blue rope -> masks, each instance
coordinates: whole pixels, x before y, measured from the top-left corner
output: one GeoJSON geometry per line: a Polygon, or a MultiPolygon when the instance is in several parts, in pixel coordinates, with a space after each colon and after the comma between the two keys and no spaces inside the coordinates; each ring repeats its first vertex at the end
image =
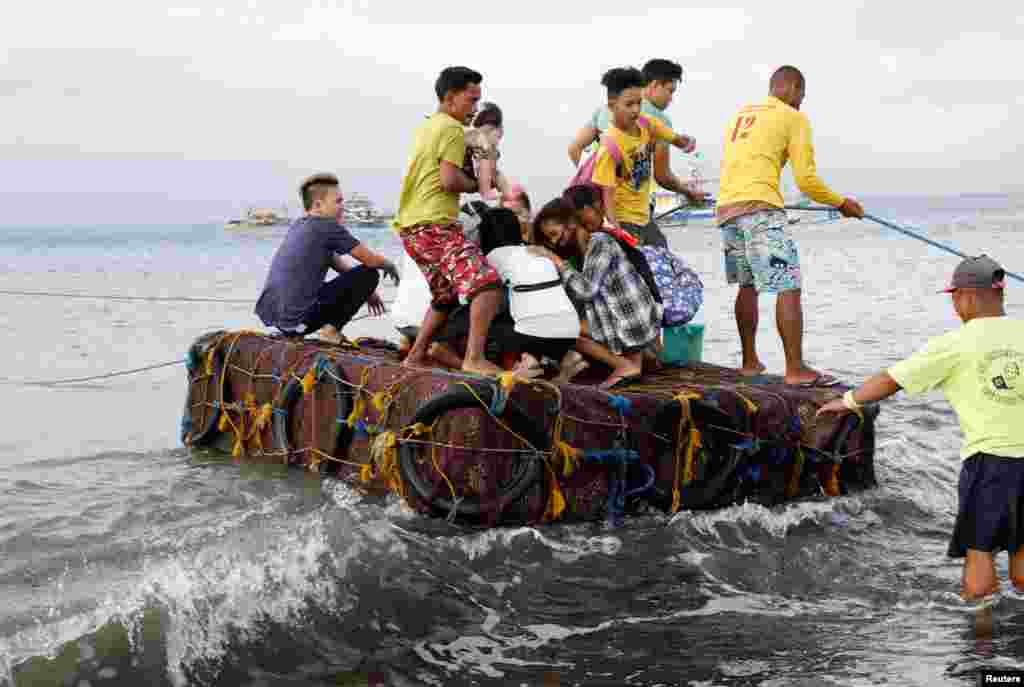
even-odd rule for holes
{"type": "Polygon", "coordinates": [[[494,384],[492,400],[489,409],[492,415],[498,416],[503,414],[508,400],[508,395],[505,390],[500,384],[494,384]]]}
{"type": "MultiPolygon", "coordinates": [[[[877,223],[923,242],[944,251],[965,259],[971,257],[950,246],[937,242],[885,219],[869,214],[865,213],[864,217],[877,223]]],[[[823,206],[800,207],[786,206],[786,209],[792,209],[810,211],[834,211],[834,208],[823,206]]],[[[1024,282],[1024,276],[1008,271],[1004,270],[1006,275],[1014,278],[1020,281],[1024,282]]]]}
{"type": "Polygon", "coordinates": [[[654,486],[655,480],[655,470],[649,465],[641,463],[639,467],[645,471],[646,478],[642,487],[636,487],[625,492],[624,496],[627,498],[646,492],[654,486]]]}
{"type": "Polygon", "coordinates": [[[614,449],[588,449],[583,451],[584,462],[615,465],[625,463],[633,463],[639,461],[639,452],[631,449],[616,448],[614,449]]]}
{"type": "Polygon", "coordinates": [[[632,413],[632,401],[629,399],[622,396],[609,394],[609,405],[621,415],[627,415],[632,413]]]}

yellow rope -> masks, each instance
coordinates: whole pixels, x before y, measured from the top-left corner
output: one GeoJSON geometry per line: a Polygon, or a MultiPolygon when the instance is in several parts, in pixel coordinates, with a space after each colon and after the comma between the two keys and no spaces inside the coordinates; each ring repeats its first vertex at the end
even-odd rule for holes
{"type": "MultiPolygon", "coordinates": [[[[690,400],[700,400],[701,394],[689,391],[684,391],[673,395],[674,400],[680,403],[680,419],[676,444],[671,513],[676,513],[681,505],[680,472],[684,442],[683,441],[684,433],[688,426],[692,425],[692,418],[690,406],[690,400]]],[[[694,477],[694,464],[696,449],[700,446],[701,438],[699,431],[694,425],[690,431],[687,443],[685,470],[683,475],[684,485],[692,481],[694,477]]]]}
{"type": "Polygon", "coordinates": [[[316,384],[317,382],[316,369],[316,365],[311,363],[307,371],[301,380],[302,391],[304,395],[308,395],[316,384]]]}
{"type": "Polygon", "coordinates": [[[743,394],[735,390],[732,390],[735,395],[743,401],[747,409],[750,414],[755,414],[759,409],[756,403],[747,397],[743,394]]]}
{"type": "Polygon", "coordinates": [[[549,463],[545,460],[545,464],[550,474],[550,484],[549,495],[546,508],[543,514],[542,519],[547,522],[558,520],[566,507],[566,502],[560,487],[557,475],[549,463]]]}
{"type": "MultiPolygon", "coordinates": [[[[467,388],[474,397],[496,422],[525,445],[545,456],[544,463],[551,475],[547,505],[543,517],[544,521],[552,521],[558,519],[566,507],[565,499],[561,491],[557,475],[547,458],[549,454],[540,451],[530,442],[514,431],[498,417],[491,412],[489,407],[479,396],[470,384],[460,383],[467,388]]],[[[578,450],[570,447],[558,438],[554,446],[556,452],[564,447],[573,452],[572,455],[578,456],[578,450]]],[[[515,377],[509,373],[504,373],[498,377],[503,386],[510,383],[514,385],[515,377]]]]}
{"type": "Polygon", "coordinates": [[[828,497],[837,497],[841,495],[841,490],[838,477],[839,473],[839,464],[833,464],[824,467],[825,477],[821,482],[823,490],[828,497]]]}
{"type": "Polygon", "coordinates": [[[360,381],[354,392],[354,399],[353,408],[346,422],[350,428],[354,428],[365,412],[365,400],[363,396],[363,392],[369,379],[370,367],[365,367],[362,372],[360,381]]]}

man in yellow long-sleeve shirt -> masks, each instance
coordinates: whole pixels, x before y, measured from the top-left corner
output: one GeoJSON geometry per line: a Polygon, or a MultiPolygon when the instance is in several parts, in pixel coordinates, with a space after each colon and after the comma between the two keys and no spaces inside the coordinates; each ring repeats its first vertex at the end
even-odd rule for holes
{"type": "Polygon", "coordinates": [[[735,312],[742,348],[742,374],[756,375],[766,370],[756,352],[755,342],[758,323],[758,293],[777,293],[776,319],[786,358],[785,383],[807,386],[831,386],[837,381],[805,365],[802,356],[803,319],[801,301],[802,280],[797,246],[789,234],[780,185],[781,172],[787,161],[792,163],[795,181],[802,192],[819,203],[836,207],[846,217],[863,217],[864,210],[856,200],[835,194],[817,175],[809,120],[799,109],[805,94],[805,81],[801,72],[790,65],[777,69],[770,80],[770,96],[761,104],[745,106],[731,119],[726,130],[716,219],[722,232],[727,282],[739,284],[735,312]]]}

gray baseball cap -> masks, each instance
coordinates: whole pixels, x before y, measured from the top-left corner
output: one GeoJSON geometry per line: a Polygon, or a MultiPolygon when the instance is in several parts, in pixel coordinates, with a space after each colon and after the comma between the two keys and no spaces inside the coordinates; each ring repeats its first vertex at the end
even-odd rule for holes
{"type": "Polygon", "coordinates": [[[962,288],[1001,289],[1005,288],[1005,271],[997,262],[985,254],[964,259],[956,268],[949,286],[940,293],[949,293],[962,288]]]}

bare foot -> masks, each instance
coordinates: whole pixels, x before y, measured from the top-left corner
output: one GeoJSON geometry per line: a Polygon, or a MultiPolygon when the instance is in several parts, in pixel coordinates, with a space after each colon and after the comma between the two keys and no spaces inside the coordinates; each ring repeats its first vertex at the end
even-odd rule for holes
{"type": "Polygon", "coordinates": [[[543,368],[535,358],[528,354],[523,354],[521,360],[512,370],[515,375],[527,379],[533,379],[543,374],[543,368]]]}
{"type": "Polygon", "coordinates": [[[753,365],[745,365],[737,370],[741,376],[757,376],[764,373],[767,368],[764,364],[759,361],[753,365]]]}
{"type": "Polygon", "coordinates": [[[500,367],[485,359],[470,360],[468,357],[463,362],[461,370],[465,372],[491,377],[496,377],[505,371],[500,367]]]}
{"type": "Polygon", "coordinates": [[[589,367],[589,363],[578,352],[570,351],[563,359],[561,363],[559,373],[551,380],[557,383],[567,383],[577,375],[589,367]]]}
{"type": "Polygon", "coordinates": [[[422,351],[418,351],[415,348],[411,349],[402,362],[402,367],[431,367],[430,363],[426,355],[422,351]]]}
{"type": "Polygon", "coordinates": [[[638,365],[631,364],[621,367],[615,368],[610,376],[598,386],[602,389],[608,389],[624,379],[631,377],[640,376],[642,373],[642,368],[638,365]]]}
{"type": "Polygon", "coordinates": [[[334,344],[342,344],[343,338],[341,334],[335,326],[329,324],[322,327],[318,330],[318,338],[322,341],[334,344]]]}
{"type": "Polygon", "coordinates": [[[398,348],[398,354],[401,359],[403,359],[407,356],[411,349],[413,344],[412,340],[405,336],[402,336],[398,348]]]}
{"type": "Polygon", "coordinates": [[[463,363],[463,359],[443,343],[438,342],[431,344],[428,350],[428,355],[431,360],[438,362],[451,369],[457,370],[461,369],[463,363]]]}

